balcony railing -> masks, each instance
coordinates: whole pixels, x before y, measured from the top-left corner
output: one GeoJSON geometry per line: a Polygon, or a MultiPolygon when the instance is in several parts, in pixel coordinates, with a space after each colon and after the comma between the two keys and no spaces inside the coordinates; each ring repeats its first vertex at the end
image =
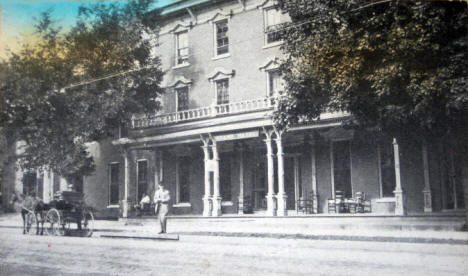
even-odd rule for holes
{"type": "Polygon", "coordinates": [[[273,108],[276,102],[275,98],[264,97],[266,98],[262,98],[244,101],[206,107],[181,111],[172,113],[159,114],[155,114],[147,116],[135,116],[132,121],[132,128],[158,127],[181,122],[209,118],[218,116],[243,113],[247,112],[258,111],[273,108]]]}

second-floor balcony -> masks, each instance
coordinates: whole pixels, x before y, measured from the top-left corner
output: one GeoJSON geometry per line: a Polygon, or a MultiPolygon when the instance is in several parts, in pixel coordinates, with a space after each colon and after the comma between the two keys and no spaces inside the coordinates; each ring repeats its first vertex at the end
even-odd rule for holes
{"type": "Polygon", "coordinates": [[[186,110],[170,113],[147,115],[135,115],[132,121],[132,128],[135,129],[139,128],[158,127],[174,124],[187,121],[206,119],[216,117],[244,113],[253,112],[272,109],[278,100],[273,97],[264,97],[256,99],[230,103],[210,106],[186,110]]]}

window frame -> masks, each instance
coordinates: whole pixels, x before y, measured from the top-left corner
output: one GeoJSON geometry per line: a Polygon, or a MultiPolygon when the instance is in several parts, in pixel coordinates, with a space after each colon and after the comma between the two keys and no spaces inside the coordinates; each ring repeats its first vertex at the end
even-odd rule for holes
{"type": "Polygon", "coordinates": [[[220,19],[212,22],[213,28],[213,59],[228,57],[230,56],[230,49],[229,24],[229,18],[222,18],[220,19]],[[218,54],[218,31],[217,33],[218,28],[218,24],[224,23],[225,22],[227,29],[226,33],[227,43],[227,52],[225,53],[218,54]]]}
{"type": "MultiPolygon", "coordinates": [[[[182,202],[181,197],[182,192],[180,179],[181,167],[181,163],[186,160],[182,160],[189,157],[187,156],[178,156],[176,162],[176,205],[182,206],[185,205],[190,206],[190,180],[187,186],[188,192],[187,190],[188,196],[188,201],[183,201],[182,202]]],[[[190,175],[190,166],[188,163],[188,179],[190,175]]]]}
{"type": "Polygon", "coordinates": [[[179,85],[174,87],[175,99],[176,103],[175,104],[175,108],[176,112],[180,112],[185,111],[190,109],[189,99],[190,91],[190,85],[179,85]],[[182,89],[186,89],[187,97],[186,109],[180,109],[179,96],[180,96],[179,93],[182,89]]]}
{"type": "Polygon", "coordinates": [[[112,162],[108,164],[108,180],[109,184],[108,197],[108,206],[117,206],[119,205],[120,195],[120,162],[112,162]],[[116,181],[116,185],[113,186],[117,188],[117,202],[112,202],[112,189],[113,185],[112,176],[112,167],[116,165],[117,170],[116,181]]]}
{"type": "Polygon", "coordinates": [[[189,41],[188,30],[182,30],[174,33],[175,53],[174,66],[175,68],[180,67],[182,67],[190,65],[189,61],[188,61],[190,54],[190,45],[189,41]],[[186,36],[186,40],[187,46],[183,48],[179,48],[179,36],[185,34],[186,36]],[[187,55],[180,64],[179,61],[180,56],[179,51],[180,49],[187,49],[187,55]]]}
{"type": "Polygon", "coordinates": [[[330,142],[330,163],[331,171],[332,193],[332,197],[334,200],[336,192],[335,173],[335,167],[336,169],[335,160],[335,148],[337,148],[333,145],[336,143],[345,142],[348,144],[349,166],[349,177],[350,191],[350,195],[346,195],[346,191],[343,190],[343,195],[346,199],[347,196],[353,197],[354,195],[353,178],[352,167],[352,149],[351,151],[352,146],[351,139],[350,139],[344,138],[346,139],[332,139],[330,142]]]}
{"type": "Polygon", "coordinates": [[[378,165],[379,187],[379,192],[380,198],[394,198],[394,196],[393,192],[396,186],[396,180],[394,172],[395,165],[394,156],[393,146],[391,141],[380,141],[378,142],[377,143],[377,157],[378,165]],[[393,168],[393,187],[392,196],[386,195],[384,195],[383,177],[382,156],[382,149],[383,143],[387,144],[388,142],[390,146],[391,157],[390,155],[391,164],[390,168],[393,168]]]}
{"type": "Polygon", "coordinates": [[[281,10],[275,5],[272,6],[263,8],[264,24],[264,45],[267,46],[274,46],[283,43],[283,40],[279,39],[274,41],[269,42],[268,40],[269,38],[268,37],[269,33],[276,33],[276,31],[272,32],[268,30],[268,28],[277,26],[283,23],[283,19],[281,15],[281,10]],[[277,13],[279,23],[272,25],[269,24],[268,17],[268,13],[274,9],[277,13]]]}
{"type": "Polygon", "coordinates": [[[230,102],[230,78],[228,77],[224,78],[222,78],[214,80],[215,91],[215,95],[216,105],[222,105],[229,104],[230,102]],[[218,83],[222,83],[220,82],[226,82],[227,84],[226,93],[227,101],[225,102],[220,102],[219,100],[220,95],[219,94],[220,92],[218,88],[218,83]]]}
{"type": "Polygon", "coordinates": [[[146,172],[145,177],[146,178],[144,182],[146,187],[146,191],[148,188],[149,180],[148,175],[149,167],[148,165],[149,163],[147,159],[139,159],[137,160],[136,161],[136,202],[140,202],[141,198],[139,198],[140,196],[140,168],[139,164],[143,162],[147,163],[146,164],[146,169],[145,167],[146,172]]]}
{"type": "Polygon", "coordinates": [[[267,77],[267,97],[277,97],[283,94],[284,93],[284,89],[280,91],[276,91],[272,89],[272,83],[274,83],[274,81],[272,81],[272,78],[274,74],[277,74],[278,78],[279,78],[281,83],[283,84],[283,89],[284,87],[284,80],[279,73],[280,73],[279,69],[277,68],[269,70],[266,71],[267,77]]]}

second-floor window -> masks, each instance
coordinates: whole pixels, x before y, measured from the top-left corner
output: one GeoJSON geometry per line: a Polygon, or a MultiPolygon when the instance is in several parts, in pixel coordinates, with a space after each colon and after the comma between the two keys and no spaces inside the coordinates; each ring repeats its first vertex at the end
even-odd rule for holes
{"type": "Polygon", "coordinates": [[[229,48],[228,27],[228,20],[226,19],[215,23],[216,41],[215,46],[216,44],[216,54],[217,56],[229,53],[229,48]]]}
{"type": "Polygon", "coordinates": [[[271,97],[281,95],[284,90],[284,82],[278,70],[271,70],[273,71],[268,71],[268,84],[269,96],[271,97]]]}
{"type": "Polygon", "coordinates": [[[175,88],[177,100],[177,107],[176,105],[177,111],[181,111],[186,110],[189,108],[189,102],[188,91],[188,87],[186,86],[185,87],[175,88]]]}
{"type": "Polygon", "coordinates": [[[278,26],[281,22],[281,12],[279,9],[275,8],[268,8],[270,9],[266,9],[264,13],[265,17],[265,34],[266,44],[268,44],[276,42],[281,40],[280,36],[279,35],[278,26]]]}
{"type": "Polygon", "coordinates": [[[216,81],[216,85],[217,103],[218,105],[222,104],[226,104],[229,103],[229,79],[222,79],[216,81]]]}
{"type": "Polygon", "coordinates": [[[186,32],[177,33],[176,36],[176,65],[188,64],[189,49],[188,44],[188,32],[184,31],[186,32]]]}

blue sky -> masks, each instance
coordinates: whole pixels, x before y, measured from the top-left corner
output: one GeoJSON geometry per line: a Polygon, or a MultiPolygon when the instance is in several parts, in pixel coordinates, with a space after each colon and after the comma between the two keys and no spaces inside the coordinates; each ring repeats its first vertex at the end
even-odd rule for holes
{"type": "MultiPolygon", "coordinates": [[[[0,0],[1,10],[1,21],[0,54],[0,58],[5,56],[5,49],[9,48],[13,50],[16,49],[22,40],[33,32],[34,18],[38,18],[41,13],[50,9],[53,11],[52,16],[57,23],[62,26],[68,26],[73,25],[78,14],[78,7],[81,5],[100,2],[108,3],[115,2],[126,2],[126,0],[0,0]]],[[[156,0],[155,7],[168,4],[178,0],[156,0]]]]}

